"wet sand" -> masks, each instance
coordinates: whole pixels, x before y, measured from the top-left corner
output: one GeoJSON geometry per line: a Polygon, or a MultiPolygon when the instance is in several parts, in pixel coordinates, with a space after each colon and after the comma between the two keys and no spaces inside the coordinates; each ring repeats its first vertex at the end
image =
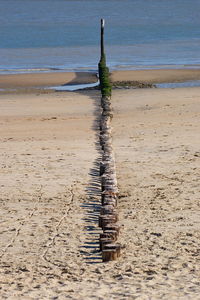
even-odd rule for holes
{"type": "Polygon", "coordinates": [[[200,80],[200,70],[198,69],[157,69],[153,70],[146,70],[124,71],[113,71],[111,75],[111,79],[113,82],[118,81],[139,81],[149,83],[164,83],[183,82],[193,80],[200,80]]]}
{"type": "Polygon", "coordinates": [[[38,88],[55,86],[69,84],[77,84],[92,83],[97,81],[97,78],[95,73],[85,72],[53,72],[49,73],[34,73],[20,74],[16,74],[0,75],[0,89],[17,88],[31,88],[35,87],[38,88]]]}
{"type": "MultiPolygon", "coordinates": [[[[38,73],[20,74],[0,75],[0,89],[13,89],[15,93],[18,88],[22,91],[26,89],[29,93],[34,88],[41,89],[41,93],[44,87],[48,87],[59,86],[70,84],[80,84],[93,83],[97,81],[96,73],[84,72],[54,72],[50,73],[38,73]]],[[[153,70],[149,70],[115,71],[111,72],[111,82],[122,81],[137,81],[149,83],[160,83],[171,82],[169,83],[178,82],[182,82],[192,80],[200,80],[200,69],[157,69],[153,70]]]]}
{"type": "Polygon", "coordinates": [[[1,192],[0,273],[1,288],[0,293],[1,299],[157,299],[199,299],[200,290],[199,279],[200,269],[199,260],[200,234],[199,191],[200,156],[199,125],[200,107],[200,88],[178,88],[174,89],[153,89],[113,90],[112,102],[114,116],[112,121],[113,131],[113,145],[115,153],[119,188],[120,192],[118,209],[121,227],[120,241],[124,247],[122,254],[118,261],[102,264],[98,246],[98,212],[100,201],[100,186],[98,172],[100,155],[98,141],[97,121],[100,113],[100,96],[98,91],[65,92],[46,94],[35,93],[23,94],[0,94],[0,101],[1,192]]]}

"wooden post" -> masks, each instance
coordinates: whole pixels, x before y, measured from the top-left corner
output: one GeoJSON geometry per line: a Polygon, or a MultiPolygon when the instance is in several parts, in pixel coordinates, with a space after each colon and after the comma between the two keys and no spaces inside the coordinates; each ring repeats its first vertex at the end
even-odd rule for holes
{"type": "Polygon", "coordinates": [[[114,223],[111,224],[107,224],[104,228],[104,231],[113,231],[111,230],[117,231],[117,232],[119,235],[120,227],[118,224],[114,223]]]}
{"type": "Polygon", "coordinates": [[[116,241],[118,236],[118,232],[114,230],[105,230],[104,232],[100,234],[100,240],[101,238],[105,238],[109,239],[110,238],[114,240],[115,241],[116,241]]]}
{"type": "Polygon", "coordinates": [[[101,58],[103,58],[104,54],[104,30],[105,20],[103,19],[101,19],[101,58]]]}
{"type": "Polygon", "coordinates": [[[111,238],[100,238],[99,241],[100,251],[102,251],[106,244],[111,244],[115,241],[111,238]]]}
{"type": "Polygon", "coordinates": [[[112,214],[114,215],[100,215],[99,218],[99,227],[101,227],[104,231],[104,229],[108,224],[112,223],[116,223],[118,220],[118,215],[116,214],[112,214]]]}
{"type": "Polygon", "coordinates": [[[112,214],[116,212],[116,210],[113,205],[105,205],[101,207],[100,215],[101,213],[102,215],[105,214],[112,214]]]}
{"type": "Polygon", "coordinates": [[[102,193],[101,197],[101,201],[103,206],[105,205],[109,205],[110,203],[110,205],[117,206],[117,198],[116,194],[110,194],[106,193],[109,191],[106,191],[102,193]]]}
{"type": "Polygon", "coordinates": [[[120,256],[121,248],[120,244],[114,244],[104,243],[102,246],[102,256],[103,262],[107,262],[110,261],[115,260],[120,256]]]}
{"type": "Polygon", "coordinates": [[[112,261],[117,259],[118,257],[117,251],[112,249],[113,250],[107,249],[109,250],[103,250],[102,253],[102,258],[103,262],[107,262],[112,261]]]}
{"type": "Polygon", "coordinates": [[[118,243],[109,243],[111,244],[107,243],[108,244],[104,245],[103,250],[116,250],[117,251],[117,255],[120,256],[121,249],[121,245],[118,243]]]}

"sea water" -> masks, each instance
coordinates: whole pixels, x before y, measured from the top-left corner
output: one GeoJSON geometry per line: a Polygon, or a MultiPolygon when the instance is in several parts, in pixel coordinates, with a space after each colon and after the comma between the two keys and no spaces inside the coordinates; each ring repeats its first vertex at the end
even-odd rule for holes
{"type": "Polygon", "coordinates": [[[99,45],[100,39],[100,19],[104,18],[106,22],[105,31],[105,46],[108,66],[112,69],[133,69],[171,67],[199,67],[200,63],[200,0],[70,0],[0,0],[0,73],[6,73],[65,70],[96,70],[100,53],[99,45]]]}

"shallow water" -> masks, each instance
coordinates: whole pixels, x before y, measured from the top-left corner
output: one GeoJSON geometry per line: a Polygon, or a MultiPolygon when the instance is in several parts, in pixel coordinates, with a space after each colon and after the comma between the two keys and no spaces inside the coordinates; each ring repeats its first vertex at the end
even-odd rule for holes
{"type": "Polygon", "coordinates": [[[50,87],[50,89],[54,89],[56,91],[75,91],[85,89],[96,87],[99,85],[99,81],[98,81],[95,83],[82,84],[66,85],[58,86],[50,87]]]}
{"type": "Polygon", "coordinates": [[[168,83],[164,83],[156,84],[156,87],[163,88],[170,88],[185,87],[199,87],[200,85],[200,80],[194,80],[194,81],[178,82],[168,83]]]}
{"type": "MultiPolygon", "coordinates": [[[[99,81],[95,83],[82,84],[66,85],[62,86],[50,87],[50,89],[53,89],[57,91],[75,91],[89,88],[96,87],[99,85],[99,81]]],[[[194,80],[192,81],[179,82],[167,83],[162,83],[156,84],[156,87],[159,88],[169,88],[186,87],[200,87],[200,80],[194,80]]]]}

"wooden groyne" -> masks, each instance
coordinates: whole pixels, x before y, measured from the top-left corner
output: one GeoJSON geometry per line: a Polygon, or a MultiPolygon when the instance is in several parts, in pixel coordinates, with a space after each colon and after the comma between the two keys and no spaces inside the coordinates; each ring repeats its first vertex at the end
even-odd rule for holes
{"type": "Polygon", "coordinates": [[[99,217],[99,227],[101,227],[103,232],[100,235],[99,239],[100,251],[102,251],[102,260],[105,262],[115,260],[120,256],[121,248],[120,244],[117,242],[120,230],[120,226],[118,224],[118,214],[117,210],[118,192],[116,170],[114,153],[112,145],[112,134],[111,121],[113,116],[113,112],[111,102],[112,87],[110,81],[109,74],[109,70],[106,64],[106,58],[104,50],[104,21],[102,18],[101,23],[101,58],[98,66],[101,94],[101,107],[102,109],[99,127],[100,131],[99,138],[102,151],[102,159],[100,165],[101,187],[101,209],[99,217]]]}

